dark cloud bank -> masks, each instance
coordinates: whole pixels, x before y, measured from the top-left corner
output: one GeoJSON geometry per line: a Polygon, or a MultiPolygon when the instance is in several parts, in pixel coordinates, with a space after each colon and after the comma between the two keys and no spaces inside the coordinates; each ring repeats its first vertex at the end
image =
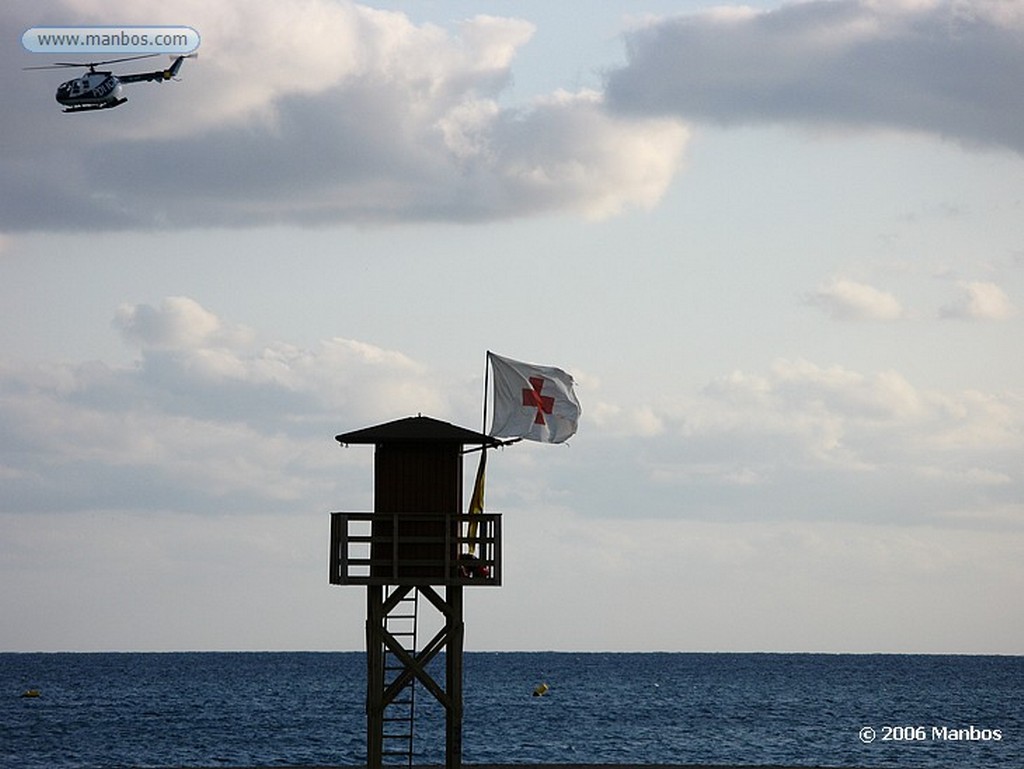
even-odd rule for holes
{"type": "Polygon", "coordinates": [[[608,77],[607,94],[611,108],[635,114],[676,116],[725,125],[777,122],[854,127],[886,127],[920,132],[981,147],[1000,147],[1024,153],[1024,91],[1019,87],[1024,70],[1024,12],[1018,4],[982,1],[920,3],[861,0],[822,0],[784,5],[769,12],[709,12],[664,20],[628,33],[628,64],[608,77]]]}

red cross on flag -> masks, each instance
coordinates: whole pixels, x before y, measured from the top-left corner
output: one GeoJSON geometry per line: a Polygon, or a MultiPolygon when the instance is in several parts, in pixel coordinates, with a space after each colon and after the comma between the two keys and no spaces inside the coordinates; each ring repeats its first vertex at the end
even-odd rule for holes
{"type": "Polygon", "coordinates": [[[552,443],[562,443],[575,434],[581,409],[573,389],[574,381],[571,375],[559,368],[520,362],[487,352],[494,382],[493,417],[490,434],[495,437],[519,438],[552,443]]]}

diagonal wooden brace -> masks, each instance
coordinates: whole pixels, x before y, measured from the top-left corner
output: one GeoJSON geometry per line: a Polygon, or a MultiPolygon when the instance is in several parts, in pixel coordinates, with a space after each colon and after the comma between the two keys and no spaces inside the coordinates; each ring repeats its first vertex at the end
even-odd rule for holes
{"type": "Polygon", "coordinates": [[[448,695],[426,670],[426,666],[446,645],[450,631],[450,626],[446,624],[424,648],[421,652],[414,656],[407,651],[387,630],[381,630],[383,640],[385,644],[403,664],[405,668],[399,675],[385,690],[382,701],[385,706],[390,703],[409,682],[414,675],[448,711],[452,708],[452,702],[448,695]]]}

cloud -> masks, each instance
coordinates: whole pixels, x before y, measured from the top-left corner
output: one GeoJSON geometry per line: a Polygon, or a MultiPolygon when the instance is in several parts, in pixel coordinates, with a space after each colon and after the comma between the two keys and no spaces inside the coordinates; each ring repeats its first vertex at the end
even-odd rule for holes
{"type": "Polygon", "coordinates": [[[655,411],[653,407],[647,404],[636,406],[623,407],[618,405],[599,401],[592,407],[588,407],[587,421],[592,421],[595,425],[607,433],[632,435],[653,436],[660,434],[664,428],[663,420],[655,411]]]}
{"type": "Polygon", "coordinates": [[[859,320],[892,321],[904,317],[904,311],[900,303],[892,294],[884,292],[869,285],[841,278],[836,278],[820,287],[804,299],[809,304],[821,307],[835,320],[859,320]]]}
{"type": "MultiPolygon", "coordinates": [[[[334,337],[305,350],[281,339],[269,340],[187,297],[170,297],[155,305],[124,305],[116,309],[114,327],[137,353],[130,365],[97,362],[0,365],[0,474],[5,486],[0,513],[108,511],[137,514],[180,512],[201,515],[322,509],[367,488],[368,454],[338,451],[331,437],[340,431],[421,412],[462,424],[474,423],[478,386],[456,373],[436,371],[402,353],[350,338],[334,337]]],[[[972,513],[986,525],[1001,520],[1024,491],[1021,456],[1024,451],[1024,394],[1009,392],[923,390],[898,371],[861,372],[842,366],[781,358],[765,371],[738,371],[712,379],[703,389],[641,404],[616,401],[599,382],[592,387],[591,417],[569,451],[524,444],[504,454],[494,471],[494,501],[500,510],[559,505],[588,516],[749,520],[822,519],[964,525],[972,513]]]]}
{"type": "MultiPolygon", "coordinates": [[[[950,449],[984,452],[1021,451],[1024,444],[1017,427],[1024,419],[1023,402],[1019,393],[989,394],[971,390],[951,393],[918,388],[899,372],[889,370],[866,375],[839,365],[824,367],[806,360],[779,359],[765,375],[739,372],[712,381],[703,392],[704,398],[681,422],[685,430],[703,432],[727,427],[752,434],[758,432],[797,438],[793,445],[800,456],[832,462],[851,462],[850,467],[883,466],[897,452],[907,461],[917,462],[928,456],[940,461],[950,449]]],[[[963,456],[956,458],[960,468],[968,464],[963,456]]]]}
{"type": "Polygon", "coordinates": [[[898,370],[867,371],[797,359],[780,359],[764,371],[737,371],[713,379],[699,391],[678,393],[644,405],[618,400],[603,392],[592,392],[593,406],[570,452],[543,453],[521,445],[502,460],[504,469],[495,471],[495,504],[512,510],[557,505],[597,518],[672,519],[737,522],[802,520],[937,526],[966,525],[1019,527],[1024,521],[1005,516],[1024,492],[1024,479],[1019,470],[1024,452],[1024,393],[926,389],[898,370]],[[530,478],[529,483],[502,487],[501,475],[530,478]]]}
{"type": "Polygon", "coordinates": [[[629,114],[671,116],[717,124],[796,123],[826,127],[889,128],[929,134],[970,145],[1005,148],[1024,153],[1024,95],[1011,73],[1024,72],[1024,15],[1019,4],[988,0],[810,0],[763,11],[747,9],[715,10],[655,20],[633,30],[627,35],[628,63],[608,75],[607,94],[612,108],[629,114]]]}
{"type": "Polygon", "coordinates": [[[941,308],[940,316],[944,318],[974,320],[990,320],[995,321],[1008,320],[1016,315],[1016,310],[1006,293],[994,283],[981,281],[961,281],[959,285],[961,294],[958,300],[941,308]]]}
{"type": "MultiPolygon", "coordinates": [[[[189,23],[203,35],[199,59],[185,63],[179,83],[133,85],[128,106],[69,122],[51,101],[54,84],[33,73],[32,97],[0,116],[0,127],[11,150],[0,163],[0,229],[11,231],[61,229],[105,230],[171,227],[236,227],[283,223],[313,225],[411,220],[486,221],[560,212],[602,217],[657,202],[676,172],[688,137],[680,120],[612,114],[599,93],[556,93],[526,105],[504,106],[498,101],[511,78],[514,56],[533,34],[533,25],[518,19],[476,16],[449,30],[343,0],[304,0],[298,4],[185,1],[171,5],[135,2],[122,23],[189,23]]],[[[81,24],[109,23],[109,11],[85,0],[52,0],[0,22],[11,38],[46,18],[81,24]]],[[[25,90],[9,73],[36,60],[0,52],[0,86],[25,90]]]]}
{"type": "Polygon", "coordinates": [[[281,341],[259,343],[254,332],[226,321],[187,297],[166,298],[159,306],[125,305],[117,310],[114,324],[128,343],[138,346],[138,359],[128,367],[96,362],[24,366],[8,363],[0,368],[0,426],[6,438],[0,452],[0,474],[6,485],[0,512],[99,510],[215,512],[275,510],[323,492],[345,477],[345,458],[338,458],[331,438],[345,425],[356,427],[423,411],[445,418],[454,408],[446,396],[450,384],[399,352],[344,338],[326,339],[314,349],[301,349],[281,341]]]}
{"type": "Polygon", "coordinates": [[[120,330],[125,340],[147,349],[186,349],[191,347],[217,345],[230,342],[233,337],[245,338],[249,334],[243,329],[226,329],[219,318],[188,297],[171,297],[163,300],[159,309],[146,305],[122,305],[115,315],[114,326],[120,330]]]}
{"type": "Polygon", "coordinates": [[[1018,469],[1024,449],[1024,394],[923,390],[898,371],[860,372],[840,365],[822,366],[809,361],[780,359],[764,372],[737,371],[714,379],[701,391],[658,404],[650,411],[660,430],[652,434],[642,420],[628,433],[621,422],[601,430],[602,436],[578,441],[573,448],[588,471],[572,471],[563,486],[573,490],[575,510],[643,510],[643,516],[708,520],[832,520],[939,525],[968,520],[961,511],[972,511],[978,521],[1008,523],[1003,511],[1024,491],[1024,481],[1018,469]]]}

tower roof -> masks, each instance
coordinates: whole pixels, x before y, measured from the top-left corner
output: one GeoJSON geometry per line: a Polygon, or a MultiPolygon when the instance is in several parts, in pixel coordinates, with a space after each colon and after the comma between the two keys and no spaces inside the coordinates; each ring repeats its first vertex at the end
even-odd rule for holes
{"type": "Polygon", "coordinates": [[[493,447],[501,445],[501,441],[491,436],[428,417],[417,415],[337,435],[336,440],[342,444],[425,443],[434,443],[468,445],[478,445],[493,447]]]}

